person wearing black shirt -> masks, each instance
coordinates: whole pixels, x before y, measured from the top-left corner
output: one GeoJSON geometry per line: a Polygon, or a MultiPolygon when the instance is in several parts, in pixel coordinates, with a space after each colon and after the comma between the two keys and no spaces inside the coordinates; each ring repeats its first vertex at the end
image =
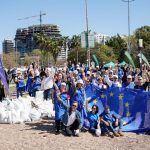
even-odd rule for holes
{"type": "Polygon", "coordinates": [[[1,101],[5,98],[5,94],[4,87],[0,78],[0,101],[1,101]]]}

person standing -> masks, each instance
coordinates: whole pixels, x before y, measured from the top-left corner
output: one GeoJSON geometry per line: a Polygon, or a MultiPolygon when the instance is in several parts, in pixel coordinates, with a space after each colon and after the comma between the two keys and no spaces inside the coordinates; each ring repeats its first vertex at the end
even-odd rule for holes
{"type": "Polygon", "coordinates": [[[28,73],[28,77],[26,85],[26,90],[29,94],[29,96],[32,96],[32,89],[34,78],[34,70],[32,69],[30,69],[28,73]]]}
{"type": "Polygon", "coordinates": [[[2,100],[6,97],[4,85],[3,84],[1,78],[0,79],[0,102],[2,102],[2,100]]]}
{"type": "Polygon", "coordinates": [[[31,88],[31,94],[32,92],[31,96],[33,97],[36,97],[36,92],[41,90],[41,81],[40,74],[37,68],[34,72],[35,75],[33,80],[31,88]]]}
{"type": "Polygon", "coordinates": [[[84,123],[84,118],[88,117],[87,116],[86,109],[85,111],[86,107],[85,109],[86,101],[85,90],[83,86],[84,84],[82,79],[79,79],[78,81],[77,79],[76,90],[72,99],[71,105],[74,101],[77,101],[78,105],[77,110],[81,113],[82,123],[83,125],[84,123]]]}
{"type": "Polygon", "coordinates": [[[20,95],[22,97],[23,96],[23,92],[25,92],[25,82],[22,74],[20,69],[17,70],[17,75],[15,79],[16,87],[17,93],[17,97],[18,99],[20,95]]]}
{"type": "Polygon", "coordinates": [[[41,84],[41,89],[45,91],[43,93],[44,97],[44,100],[47,100],[52,99],[52,94],[51,96],[53,85],[53,80],[50,68],[47,68],[46,72],[46,76],[44,76],[41,84]]]}
{"type": "Polygon", "coordinates": [[[54,98],[54,102],[55,114],[55,122],[56,134],[59,134],[61,129],[63,128],[62,119],[63,116],[65,112],[65,106],[68,107],[69,107],[69,100],[70,98],[68,92],[67,94],[66,83],[64,82],[63,81],[60,85],[60,91],[59,88],[54,81],[54,85],[56,92],[55,91],[56,95],[54,98]]]}

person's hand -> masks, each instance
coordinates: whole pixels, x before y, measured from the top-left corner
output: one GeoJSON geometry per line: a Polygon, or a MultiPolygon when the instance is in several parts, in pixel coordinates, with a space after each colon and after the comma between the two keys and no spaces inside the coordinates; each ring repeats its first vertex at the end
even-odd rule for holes
{"type": "Polygon", "coordinates": [[[116,121],[115,124],[116,128],[118,125],[118,121],[116,121]]]}
{"type": "Polygon", "coordinates": [[[58,92],[57,93],[57,99],[60,100],[60,94],[62,93],[58,92]]]}
{"type": "Polygon", "coordinates": [[[106,121],[105,120],[105,125],[108,126],[110,126],[110,124],[106,121]]]}
{"type": "Polygon", "coordinates": [[[56,82],[56,78],[57,77],[53,76],[53,82],[56,82]]]}
{"type": "Polygon", "coordinates": [[[91,99],[91,97],[88,97],[87,100],[88,103],[91,99]]]}

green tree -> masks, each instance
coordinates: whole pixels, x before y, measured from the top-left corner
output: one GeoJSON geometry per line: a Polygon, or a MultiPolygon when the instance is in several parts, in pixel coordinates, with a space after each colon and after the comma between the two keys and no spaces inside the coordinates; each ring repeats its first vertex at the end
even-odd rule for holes
{"type": "MultiPolygon", "coordinates": [[[[78,61],[81,63],[86,63],[87,57],[86,59],[87,54],[86,56],[86,50],[84,49],[80,49],[78,53],[79,57],[78,56],[78,61]]],[[[77,55],[77,52],[74,50],[70,52],[68,56],[68,61],[76,62],[76,59],[75,59],[77,55]]]]}
{"type": "Polygon", "coordinates": [[[12,52],[11,52],[7,54],[2,54],[3,63],[5,67],[9,69],[10,68],[16,67],[19,66],[19,54],[18,52],[16,56],[16,53],[12,52]],[[15,60],[17,59],[17,61],[15,60]],[[16,57],[17,55],[17,58],[16,57]]]}
{"type": "Polygon", "coordinates": [[[61,37],[60,39],[50,38],[46,36],[43,34],[37,34],[36,38],[35,39],[41,50],[45,51],[41,53],[45,56],[49,56],[49,53],[52,54],[55,64],[56,64],[57,59],[58,55],[60,52],[62,48],[63,44],[63,40],[61,37]]]}
{"type": "MultiPolygon", "coordinates": [[[[81,49],[81,37],[78,35],[73,35],[71,39],[71,47],[70,45],[71,50],[75,51],[76,55],[73,57],[76,58],[76,62],[78,63],[79,59],[79,55],[80,57],[79,52],[81,49]]],[[[82,52],[81,51],[81,53],[82,53],[82,52]]]]}
{"type": "Polygon", "coordinates": [[[106,45],[108,45],[108,46],[113,48],[114,53],[116,56],[118,60],[118,61],[122,61],[125,60],[125,56],[124,53],[127,49],[127,44],[125,39],[121,38],[121,37],[118,33],[117,36],[113,36],[107,43],[106,41],[106,45]]]}
{"type": "Polygon", "coordinates": [[[137,46],[135,48],[139,53],[138,48],[138,41],[139,39],[143,39],[143,44],[142,53],[146,56],[149,61],[150,61],[150,26],[145,26],[141,27],[135,30],[134,36],[136,41],[137,41],[137,46]]]}
{"type": "Polygon", "coordinates": [[[50,43],[51,41],[51,45],[49,45],[50,47],[49,48],[51,49],[49,49],[54,59],[56,65],[57,58],[62,48],[63,44],[63,39],[51,39],[50,43]]]}
{"type": "Polygon", "coordinates": [[[106,45],[99,45],[99,48],[97,49],[91,50],[91,55],[94,54],[96,55],[99,61],[99,62],[103,63],[101,62],[106,62],[106,63],[111,61],[115,62],[116,61],[116,57],[111,47],[110,47],[106,45]]]}

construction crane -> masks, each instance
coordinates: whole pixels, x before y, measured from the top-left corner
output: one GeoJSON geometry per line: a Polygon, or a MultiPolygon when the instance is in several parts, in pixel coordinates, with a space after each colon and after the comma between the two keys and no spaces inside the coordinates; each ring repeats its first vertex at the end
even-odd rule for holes
{"type": "Polygon", "coordinates": [[[28,17],[17,19],[20,20],[24,20],[37,17],[40,17],[40,20],[39,18],[40,22],[40,28],[42,24],[42,16],[46,15],[46,13],[42,13],[40,10],[40,15],[36,15],[28,17]]]}

